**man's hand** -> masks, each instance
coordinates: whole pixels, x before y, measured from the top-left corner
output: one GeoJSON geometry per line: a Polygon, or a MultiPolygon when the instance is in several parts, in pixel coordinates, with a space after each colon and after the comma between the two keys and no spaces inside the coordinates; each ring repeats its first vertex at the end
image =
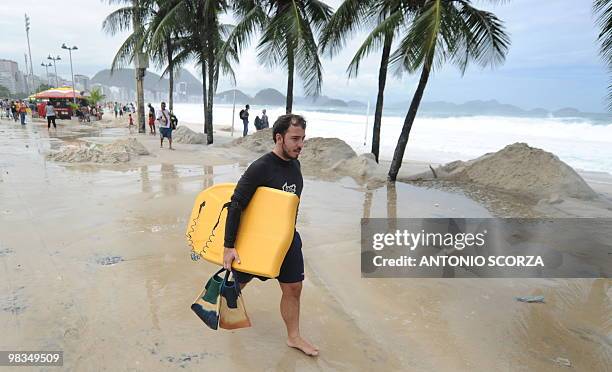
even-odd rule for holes
{"type": "Polygon", "coordinates": [[[239,264],[241,262],[239,257],[235,248],[224,248],[224,250],[223,267],[228,270],[231,270],[232,264],[235,259],[239,264]]]}

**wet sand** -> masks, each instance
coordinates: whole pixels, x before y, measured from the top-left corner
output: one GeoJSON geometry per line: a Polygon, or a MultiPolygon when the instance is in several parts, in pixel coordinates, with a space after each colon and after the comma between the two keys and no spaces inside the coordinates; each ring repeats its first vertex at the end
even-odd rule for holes
{"type": "MultiPolygon", "coordinates": [[[[472,200],[461,191],[400,183],[371,190],[347,177],[335,182],[306,178],[298,223],[303,240],[306,269],[301,313],[302,334],[320,347],[322,355],[312,359],[285,345],[285,328],[278,310],[280,292],[275,281],[254,282],[243,292],[253,328],[235,331],[209,331],[188,307],[216,266],[203,262],[191,262],[183,233],[197,192],[217,182],[235,182],[251,160],[249,152],[213,146],[175,144],[177,151],[160,150],[158,137],[134,134],[152,154],[120,165],[60,164],[45,160],[46,152],[66,142],[93,141],[104,142],[128,136],[126,128],[98,128],[62,123],[56,133],[37,121],[25,127],[2,121],[0,125],[0,317],[3,331],[0,350],[64,350],[65,370],[151,371],[156,370],[369,370],[452,371],[495,370],[544,371],[563,370],[566,359],[576,371],[603,371],[612,363],[611,280],[499,279],[364,279],[360,278],[360,217],[479,217],[499,215],[495,208],[472,200]],[[526,304],[515,301],[514,296],[545,295],[546,304],[526,304]]],[[[217,142],[228,142],[228,137],[216,136],[217,142]]]]}

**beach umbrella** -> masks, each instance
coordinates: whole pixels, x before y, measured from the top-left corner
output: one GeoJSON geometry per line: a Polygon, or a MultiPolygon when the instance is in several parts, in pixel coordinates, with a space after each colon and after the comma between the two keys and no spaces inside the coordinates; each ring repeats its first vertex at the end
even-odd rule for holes
{"type": "Polygon", "coordinates": [[[52,88],[35,94],[29,97],[31,98],[42,99],[52,99],[50,98],[59,99],[65,98],[72,99],[75,94],[77,99],[84,98],[80,93],[76,92],[70,87],[61,87],[59,88],[52,88]]]}

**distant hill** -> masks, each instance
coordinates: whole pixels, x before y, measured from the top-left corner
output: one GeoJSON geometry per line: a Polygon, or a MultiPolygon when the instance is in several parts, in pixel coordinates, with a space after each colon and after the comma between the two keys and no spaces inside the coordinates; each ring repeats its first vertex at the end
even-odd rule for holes
{"type": "MultiPolygon", "coordinates": [[[[127,68],[114,70],[111,75],[110,69],[101,70],[92,77],[91,82],[93,84],[97,83],[109,86],[115,86],[130,89],[135,89],[135,73],[134,69],[127,68]]],[[[202,95],[202,83],[186,69],[182,69],[174,76],[174,81],[175,89],[177,89],[178,84],[182,82],[186,83],[186,90],[188,95],[202,95]]],[[[148,90],[162,92],[168,92],[169,88],[168,78],[162,78],[157,74],[151,71],[147,71],[144,78],[144,87],[148,90]]]]}
{"type": "Polygon", "coordinates": [[[272,105],[278,105],[283,106],[286,102],[286,97],[280,92],[271,88],[267,88],[269,89],[264,89],[256,93],[255,97],[253,99],[253,103],[261,105],[263,104],[272,105]]]}
{"type": "Polygon", "coordinates": [[[216,94],[214,102],[221,103],[233,103],[234,95],[234,91],[236,92],[235,97],[237,104],[247,104],[251,102],[252,98],[241,91],[236,89],[237,90],[229,90],[222,92],[216,94]]]}
{"type": "MultiPolygon", "coordinates": [[[[419,115],[467,116],[486,115],[524,117],[566,117],[587,118],[597,120],[611,120],[612,116],[604,113],[588,113],[582,112],[574,108],[565,108],[555,111],[551,111],[541,108],[526,110],[510,104],[504,104],[494,100],[474,100],[459,104],[441,101],[429,102],[423,102],[419,108],[419,115]]],[[[406,101],[385,105],[385,108],[392,109],[407,109],[410,103],[406,101]]]]}

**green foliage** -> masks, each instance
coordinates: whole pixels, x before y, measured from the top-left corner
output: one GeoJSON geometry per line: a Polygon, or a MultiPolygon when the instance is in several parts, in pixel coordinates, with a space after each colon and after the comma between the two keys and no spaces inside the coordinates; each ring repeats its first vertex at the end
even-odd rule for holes
{"type": "Polygon", "coordinates": [[[96,87],[97,88],[93,88],[88,99],[89,102],[95,105],[104,100],[106,97],[102,92],[100,88],[96,87]]]}
{"type": "MultiPolygon", "coordinates": [[[[612,1],[606,0],[594,0],[593,9],[597,18],[596,23],[600,28],[600,32],[598,36],[598,40],[600,44],[600,54],[607,66],[611,74],[612,72],[612,1]]],[[[608,91],[609,109],[612,110],[612,84],[609,84],[608,91]]]]}
{"type": "MultiPolygon", "coordinates": [[[[270,67],[280,66],[288,68],[289,73],[293,72],[294,67],[302,81],[305,92],[309,95],[318,95],[321,89],[322,81],[322,67],[318,52],[318,47],[316,36],[324,27],[332,15],[332,9],[322,1],[316,0],[296,0],[292,1],[272,0],[243,0],[234,2],[234,10],[240,21],[228,38],[228,45],[240,51],[247,47],[251,38],[255,33],[260,32],[261,36],[257,46],[258,59],[261,64],[270,67]]],[[[293,92],[287,92],[287,97],[292,96],[293,92]]]]}

